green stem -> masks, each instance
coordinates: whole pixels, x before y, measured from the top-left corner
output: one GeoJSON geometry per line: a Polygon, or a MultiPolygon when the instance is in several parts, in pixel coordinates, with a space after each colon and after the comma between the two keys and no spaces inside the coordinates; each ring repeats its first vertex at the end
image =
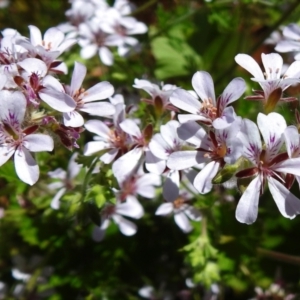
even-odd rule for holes
{"type": "Polygon", "coordinates": [[[99,160],[98,158],[99,157],[95,158],[86,174],[86,176],[85,176],[82,188],[82,195],[80,199],[81,204],[84,200],[87,192],[87,187],[92,173],[94,169],[94,168],[99,160]]]}

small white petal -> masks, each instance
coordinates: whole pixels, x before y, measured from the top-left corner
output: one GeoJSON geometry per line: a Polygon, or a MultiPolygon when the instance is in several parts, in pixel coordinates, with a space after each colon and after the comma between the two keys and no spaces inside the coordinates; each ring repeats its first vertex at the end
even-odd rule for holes
{"type": "Polygon", "coordinates": [[[180,228],[183,232],[187,233],[191,231],[193,228],[190,223],[190,222],[187,217],[184,213],[185,212],[179,212],[174,215],[174,219],[176,223],[180,228]]]}
{"type": "Polygon", "coordinates": [[[259,176],[257,176],[257,177],[253,179],[245,191],[240,199],[236,209],[236,218],[239,222],[248,224],[248,225],[253,223],[256,221],[258,212],[258,206],[259,198],[261,187],[261,180],[259,176]]]}
{"type": "Polygon", "coordinates": [[[49,136],[44,134],[30,134],[24,138],[24,140],[26,143],[26,148],[30,151],[35,152],[48,151],[52,151],[54,147],[54,143],[52,137],[49,136]]]}
{"type": "Polygon", "coordinates": [[[144,210],[142,206],[138,200],[133,196],[128,195],[126,199],[126,202],[120,203],[122,204],[117,204],[116,209],[116,213],[126,216],[131,217],[137,219],[141,218],[144,214],[144,210]]]}
{"type": "Polygon", "coordinates": [[[135,234],[137,231],[137,226],[132,222],[118,215],[114,215],[113,218],[113,219],[117,224],[121,233],[127,236],[131,236],[135,234]]]}
{"type": "Polygon", "coordinates": [[[39,177],[39,168],[37,164],[27,149],[23,147],[23,150],[17,149],[14,156],[15,169],[18,176],[22,181],[30,185],[32,185],[36,183],[39,177]]]}
{"type": "Polygon", "coordinates": [[[218,171],[220,166],[220,163],[215,161],[211,161],[213,162],[208,163],[199,173],[195,178],[194,183],[195,188],[202,194],[205,194],[211,191],[212,187],[213,187],[212,180],[214,178],[218,171]]]}
{"type": "Polygon", "coordinates": [[[155,213],[155,215],[166,215],[170,214],[173,210],[173,203],[167,202],[169,203],[164,203],[160,205],[157,209],[155,213]]]}
{"type": "Polygon", "coordinates": [[[64,194],[66,192],[66,188],[63,188],[59,190],[56,194],[52,200],[50,205],[52,209],[58,210],[60,207],[60,199],[64,194]]]}
{"type": "Polygon", "coordinates": [[[300,214],[300,199],[299,199],[290,192],[287,188],[274,178],[268,177],[269,189],[279,210],[283,216],[287,218],[292,219],[297,215],[300,214]]]}

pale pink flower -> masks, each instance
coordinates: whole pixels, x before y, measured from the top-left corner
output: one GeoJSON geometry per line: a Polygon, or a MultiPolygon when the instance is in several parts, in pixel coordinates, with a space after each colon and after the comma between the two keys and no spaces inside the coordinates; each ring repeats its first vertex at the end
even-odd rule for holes
{"type": "Polygon", "coordinates": [[[53,198],[50,205],[53,209],[59,209],[60,205],[60,199],[68,190],[72,190],[74,186],[74,182],[73,184],[74,179],[79,173],[82,167],[83,166],[79,164],[75,161],[78,155],[78,153],[74,153],[71,157],[66,171],[61,168],[59,168],[53,171],[48,172],[49,177],[54,179],[58,179],[58,181],[56,181],[48,185],[48,189],[54,190],[59,189],[53,198]]]}
{"type": "Polygon", "coordinates": [[[246,54],[239,54],[235,57],[235,61],[242,67],[248,71],[253,76],[252,80],[259,83],[263,91],[254,91],[255,95],[246,97],[246,99],[253,100],[262,100],[267,111],[272,111],[278,101],[295,101],[298,99],[294,97],[289,97],[287,98],[283,97],[283,93],[288,87],[292,85],[300,82],[300,61],[296,61],[292,63],[283,76],[281,76],[281,72],[283,65],[283,59],[279,54],[275,53],[266,54],[262,53],[262,60],[264,67],[265,71],[264,74],[257,62],[250,56],[246,54]]]}
{"type": "Polygon", "coordinates": [[[207,125],[211,125],[218,129],[222,129],[229,126],[237,118],[232,106],[228,107],[227,106],[241,97],[246,88],[246,84],[242,78],[234,78],[227,86],[221,95],[216,100],[213,81],[209,73],[202,71],[198,71],[193,75],[192,82],[193,87],[199,97],[200,97],[201,101],[194,97],[193,94],[182,89],[176,89],[171,96],[170,100],[173,105],[181,109],[190,113],[191,114],[179,114],[178,118],[181,123],[189,121],[198,121],[207,125]]]}
{"type": "Polygon", "coordinates": [[[30,153],[31,152],[52,151],[54,146],[52,138],[45,134],[33,133],[39,128],[36,125],[23,129],[22,126],[26,110],[26,100],[22,93],[18,92],[0,91],[0,166],[7,162],[10,157],[14,155],[14,160],[16,172],[19,178],[26,183],[32,185],[37,182],[39,175],[39,168],[36,162],[30,153]]]}
{"type": "Polygon", "coordinates": [[[259,131],[256,125],[252,121],[245,119],[242,126],[240,137],[244,147],[244,152],[243,156],[253,163],[253,167],[240,171],[235,175],[239,178],[255,176],[246,189],[239,201],[236,211],[236,217],[238,221],[248,224],[252,224],[256,220],[258,212],[258,203],[260,195],[263,193],[265,185],[268,182],[269,189],[280,212],[284,217],[292,219],[300,212],[300,200],[291,193],[284,185],[285,182],[282,174],[287,173],[300,176],[300,158],[289,158],[287,153],[279,153],[284,141],[283,134],[286,128],[286,123],[283,117],[276,113],[271,113],[267,115],[259,113],[257,120],[259,131]],[[263,137],[265,143],[265,147],[262,146],[259,129],[263,137]]]}

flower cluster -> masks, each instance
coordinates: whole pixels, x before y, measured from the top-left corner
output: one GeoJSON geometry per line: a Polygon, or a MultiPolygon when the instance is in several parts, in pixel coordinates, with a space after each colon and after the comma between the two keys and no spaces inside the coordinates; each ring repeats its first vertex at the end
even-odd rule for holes
{"type": "Polygon", "coordinates": [[[0,48],[0,101],[0,154],[0,166],[8,161],[10,157],[14,156],[15,167],[18,177],[27,184],[33,185],[39,179],[39,168],[31,152],[50,151],[54,149],[54,138],[58,138],[65,147],[72,149],[78,146],[76,142],[80,136],[84,122],[81,112],[94,115],[112,115],[115,111],[114,106],[108,102],[94,102],[98,100],[103,100],[111,96],[114,92],[113,86],[107,82],[101,82],[86,90],[82,86],[86,71],[86,67],[76,62],[70,85],[61,84],[55,76],[67,72],[66,65],[57,59],[66,50],[76,43],[76,39],[69,39],[58,29],[54,27],[47,30],[43,36],[38,28],[33,25],[29,26],[30,34],[29,38],[22,36],[16,31],[12,29],[7,29],[2,32],[3,36],[0,48]]]}
{"type": "Polygon", "coordinates": [[[109,49],[112,47],[117,47],[117,51],[120,56],[126,56],[130,50],[138,47],[138,40],[131,35],[142,34],[147,33],[147,27],[144,23],[137,21],[134,17],[129,16],[133,10],[133,7],[128,0],[116,0],[111,8],[105,0],[91,1],[75,0],[71,2],[72,6],[66,13],[69,22],[60,25],[59,27],[63,32],[67,33],[69,37],[78,37],[78,43],[82,49],[80,53],[82,58],[88,59],[98,54],[102,63],[109,66],[113,64],[114,60],[112,51],[109,49]]]}
{"type": "MultiPolygon", "coordinates": [[[[74,37],[79,37],[78,43],[83,47],[81,52],[86,58],[92,56],[98,48],[103,63],[112,64],[112,56],[107,47],[112,45],[117,46],[120,55],[124,55],[138,41],[128,35],[147,31],[145,25],[128,16],[133,9],[126,0],[115,1],[114,6],[110,7],[104,2],[74,0],[67,14],[71,22],[60,27],[67,35],[57,28],[49,28],[43,36],[37,27],[29,25],[30,37],[26,38],[13,29],[4,29],[0,52],[0,166],[13,157],[18,178],[31,186],[39,179],[39,167],[31,152],[51,151],[55,148],[54,137],[58,138],[67,149],[79,148],[77,141],[83,129],[95,135],[93,140],[86,143],[82,151],[85,156],[95,156],[101,167],[93,169],[93,174],[101,173],[103,166],[111,168],[115,182],[107,187],[114,195],[114,201],[106,203],[101,210],[101,222],[94,232],[94,240],[100,240],[111,219],[118,225],[121,232],[126,235],[133,235],[137,230],[136,225],[122,216],[140,219],[145,212],[137,197],[155,199],[157,187],[161,188],[162,202],[156,211],[156,215],[174,214],[175,223],[185,232],[192,231],[190,220],[201,221],[201,212],[192,205],[196,194],[207,194],[218,184],[239,189],[242,193],[236,209],[237,221],[248,224],[255,222],[258,214],[258,202],[267,185],[279,210],[284,217],[292,219],[300,212],[300,200],[289,191],[296,178],[300,185],[300,141],[296,126],[288,126],[281,115],[273,111],[278,102],[296,101],[296,97],[285,97],[284,92],[290,86],[300,82],[300,62],[295,60],[282,76],[283,59],[278,53],[262,54],[263,72],[257,62],[250,55],[238,54],[235,58],[236,62],[254,76],[252,80],[259,83],[261,89],[245,99],[262,100],[265,112],[257,114],[257,123],[237,115],[232,104],[242,97],[246,89],[246,82],[240,77],[232,79],[222,93],[216,97],[212,76],[206,71],[197,71],[192,78],[193,92],[168,84],[160,86],[144,79],[135,79],[133,88],[145,90],[149,97],[140,99],[154,108],[153,122],[131,118],[121,95],[114,95],[114,88],[108,81],[100,82],[85,90],[82,86],[87,71],[85,65],[75,62],[70,84],[62,84],[56,76],[67,72],[66,65],[57,58],[77,42],[74,37]]],[[[73,181],[83,166],[76,161],[78,152],[71,157],[67,172],[60,168],[48,173],[51,178],[59,180],[48,185],[49,190],[59,189],[51,203],[52,208],[59,209],[61,196],[73,189],[73,181]]]]}

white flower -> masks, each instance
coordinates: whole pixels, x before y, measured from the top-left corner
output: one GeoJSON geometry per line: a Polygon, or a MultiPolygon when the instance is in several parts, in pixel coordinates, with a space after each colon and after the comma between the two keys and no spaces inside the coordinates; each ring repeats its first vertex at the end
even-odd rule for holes
{"type": "Polygon", "coordinates": [[[251,79],[259,83],[263,91],[255,91],[255,96],[246,97],[246,99],[253,100],[262,100],[264,104],[265,108],[267,112],[271,112],[274,108],[278,101],[294,101],[299,99],[293,97],[287,98],[283,98],[282,92],[287,89],[291,85],[300,82],[300,61],[296,61],[292,63],[283,76],[281,78],[281,72],[283,65],[283,60],[281,56],[276,53],[266,54],[262,53],[262,61],[264,66],[265,72],[263,73],[258,64],[252,57],[246,54],[239,54],[235,57],[235,61],[255,77],[251,79]]]}
{"type": "Polygon", "coordinates": [[[59,189],[55,196],[54,197],[51,202],[51,207],[54,209],[59,209],[60,205],[60,198],[64,195],[67,190],[71,190],[73,186],[73,182],[72,184],[73,179],[77,176],[80,171],[82,167],[82,165],[80,165],[75,161],[78,155],[78,153],[74,153],[71,157],[66,171],[61,168],[59,168],[53,171],[48,172],[49,177],[50,177],[54,179],[59,179],[59,181],[54,182],[48,185],[48,188],[52,190],[57,189],[59,189]]]}
{"type": "Polygon", "coordinates": [[[50,136],[43,134],[33,134],[34,131],[37,130],[37,126],[35,126],[23,129],[21,127],[26,111],[26,100],[22,93],[18,92],[0,91],[0,166],[7,162],[10,157],[14,154],[14,160],[16,172],[19,178],[26,183],[32,185],[37,182],[39,175],[39,168],[30,152],[52,151],[54,146],[52,138],[50,136]]]}
{"type": "Polygon", "coordinates": [[[146,91],[151,97],[153,99],[141,99],[147,103],[155,106],[162,110],[168,110],[179,111],[171,104],[170,99],[171,94],[178,88],[177,86],[168,84],[165,85],[161,84],[161,89],[157,84],[153,84],[147,80],[144,80],[136,79],[135,78],[133,87],[138,89],[142,89],[146,91]]]}
{"type": "Polygon", "coordinates": [[[204,194],[210,192],[212,188],[212,180],[216,175],[220,168],[223,168],[225,164],[233,164],[242,154],[242,144],[236,137],[240,128],[240,121],[238,118],[232,125],[221,130],[210,130],[208,134],[195,122],[188,122],[181,125],[178,130],[179,137],[187,142],[195,145],[196,150],[180,151],[173,152],[169,157],[167,164],[168,167],[175,170],[182,170],[205,162],[206,164],[195,178],[194,183],[195,188],[201,193],[204,194]]]}
{"type": "Polygon", "coordinates": [[[32,52],[32,57],[35,57],[35,55],[44,56],[51,56],[54,60],[56,58],[69,48],[76,43],[76,39],[66,39],[64,33],[55,27],[49,28],[45,33],[43,38],[41,32],[36,26],[31,25],[27,27],[29,27],[30,35],[29,39],[20,38],[16,43],[22,46],[30,52],[32,52]]]}
{"type": "Polygon", "coordinates": [[[155,215],[168,215],[172,213],[174,214],[174,219],[176,223],[180,228],[183,232],[187,233],[191,231],[192,227],[189,220],[190,219],[194,221],[200,221],[201,219],[201,215],[199,211],[195,208],[192,206],[188,204],[189,196],[187,193],[182,193],[176,200],[172,201],[168,201],[165,203],[161,204],[158,208],[155,213],[155,215]]]}
{"type": "MultiPolygon", "coordinates": [[[[280,40],[275,48],[276,51],[284,53],[287,52],[300,52],[300,41],[299,43],[300,35],[300,28],[297,24],[291,23],[283,29],[283,36],[287,39],[283,40],[280,40]]],[[[295,57],[296,61],[300,59],[300,54],[298,53],[295,57]]]]}
{"type": "Polygon", "coordinates": [[[244,119],[240,137],[244,146],[244,156],[251,161],[254,165],[253,167],[240,171],[235,175],[239,178],[255,176],[243,194],[237,206],[236,213],[237,220],[243,223],[252,224],[256,220],[258,212],[258,204],[259,198],[264,189],[266,182],[268,182],[269,189],[279,210],[284,217],[292,219],[300,212],[300,200],[291,193],[284,185],[284,177],[281,177],[280,173],[288,173],[299,176],[300,174],[300,158],[295,158],[289,159],[287,153],[278,153],[284,141],[283,134],[286,128],[286,123],[283,117],[276,113],[271,113],[267,115],[259,113],[257,120],[258,126],[265,142],[265,149],[262,145],[258,128],[251,120],[244,119]]]}
{"type": "Polygon", "coordinates": [[[100,227],[94,227],[93,238],[96,241],[101,241],[104,236],[104,232],[108,227],[110,225],[110,221],[113,220],[118,227],[122,234],[129,236],[134,235],[137,231],[137,227],[134,223],[123,217],[124,216],[130,217],[136,219],[140,219],[144,214],[144,209],[136,198],[131,196],[127,196],[126,202],[122,202],[118,201],[116,205],[112,204],[106,204],[101,213],[101,223],[100,227]]]}
{"type": "Polygon", "coordinates": [[[81,127],[84,123],[84,119],[77,111],[85,112],[91,115],[102,116],[113,115],[115,112],[115,108],[111,103],[105,102],[96,102],[94,101],[106,99],[114,93],[114,87],[108,82],[101,82],[86,90],[81,87],[83,81],[86,74],[86,67],[78,62],[75,62],[74,71],[72,77],[70,86],[63,86],[57,81],[53,80],[47,83],[46,87],[40,92],[40,96],[45,102],[53,104],[58,102],[73,103],[69,110],[64,110],[63,116],[64,125],[72,127],[81,127]]]}
{"type": "Polygon", "coordinates": [[[200,98],[201,102],[193,96],[193,94],[182,89],[178,89],[174,91],[170,98],[171,103],[175,106],[191,114],[179,114],[178,118],[181,123],[194,120],[199,121],[207,125],[213,125],[215,128],[220,129],[227,127],[237,118],[233,108],[227,106],[241,97],[246,88],[245,81],[241,78],[236,78],[231,81],[216,101],[213,81],[209,73],[202,71],[197,71],[192,78],[192,84],[194,89],[200,98]]]}

